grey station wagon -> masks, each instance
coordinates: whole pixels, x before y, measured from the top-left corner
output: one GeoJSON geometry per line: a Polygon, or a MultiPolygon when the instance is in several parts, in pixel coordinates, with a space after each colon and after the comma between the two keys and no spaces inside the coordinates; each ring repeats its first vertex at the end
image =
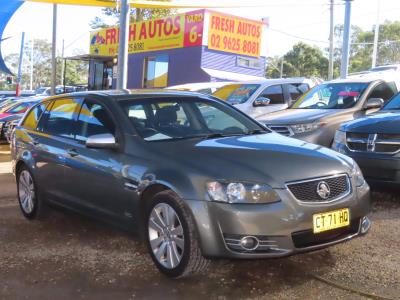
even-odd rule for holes
{"type": "Polygon", "coordinates": [[[32,108],[15,129],[12,140],[12,154],[18,189],[18,198],[23,215],[29,219],[41,218],[48,206],[61,206],[141,233],[146,242],[153,261],[160,271],[171,277],[178,277],[205,270],[210,258],[222,257],[239,258],[264,258],[285,256],[328,246],[366,233],[369,229],[369,188],[355,162],[350,158],[332,150],[273,133],[240,111],[215,98],[195,93],[167,91],[114,91],[79,93],[49,98],[32,108]]]}

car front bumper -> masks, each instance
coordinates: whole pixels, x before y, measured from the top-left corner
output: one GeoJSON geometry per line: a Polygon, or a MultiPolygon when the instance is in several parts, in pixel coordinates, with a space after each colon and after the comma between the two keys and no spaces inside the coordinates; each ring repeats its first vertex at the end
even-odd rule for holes
{"type": "Polygon", "coordinates": [[[390,154],[370,152],[366,152],[350,151],[346,145],[342,144],[335,144],[333,149],[350,157],[354,159],[360,167],[367,182],[373,186],[387,186],[400,187],[400,158],[399,154],[390,154]]]}
{"type": "Polygon", "coordinates": [[[207,257],[252,258],[267,258],[287,256],[297,253],[315,250],[348,240],[365,233],[369,230],[370,222],[367,216],[369,212],[369,187],[366,183],[362,186],[354,189],[351,194],[342,199],[330,203],[300,202],[293,197],[289,190],[282,189],[277,191],[282,201],[269,204],[228,204],[204,201],[187,201],[196,222],[203,253],[207,257]],[[350,212],[350,226],[317,234],[313,234],[313,214],[332,211],[342,208],[348,208],[350,212]],[[255,237],[259,242],[257,248],[251,251],[243,249],[238,243],[242,237],[255,237]]]}

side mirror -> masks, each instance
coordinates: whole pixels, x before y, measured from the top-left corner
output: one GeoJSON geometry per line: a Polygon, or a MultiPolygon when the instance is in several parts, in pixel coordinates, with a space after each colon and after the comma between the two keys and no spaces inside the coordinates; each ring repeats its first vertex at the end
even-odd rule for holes
{"type": "Polygon", "coordinates": [[[115,138],[112,134],[107,133],[105,134],[100,134],[89,136],[86,142],[86,147],[90,148],[103,149],[116,149],[117,147],[116,139],[115,138]]]}
{"type": "Polygon", "coordinates": [[[366,110],[371,109],[377,109],[381,108],[384,104],[384,100],[381,98],[369,98],[364,106],[365,111],[366,110]]]}
{"type": "Polygon", "coordinates": [[[254,107],[260,107],[269,105],[271,101],[269,98],[264,97],[260,97],[256,99],[253,104],[254,107]]]}

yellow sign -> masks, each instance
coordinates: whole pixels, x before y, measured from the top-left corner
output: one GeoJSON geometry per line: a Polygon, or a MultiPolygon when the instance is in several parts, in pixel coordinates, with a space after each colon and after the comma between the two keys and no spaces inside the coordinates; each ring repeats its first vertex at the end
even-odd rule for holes
{"type": "Polygon", "coordinates": [[[234,53],[244,55],[258,57],[260,56],[261,41],[262,35],[263,23],[234,16],[211,12],[209,17],[208,48],[210,49],[234,53]]]}
{"type": "MultiPolygon", "coordinates": [[[[128,50],[129,54],[135,53],[187,47],[196,46],[201,45],[202,41],[204,14],[204,10],[199,10],[184,14],[180,14],[162,19],[157,19],[140,22],[131,23],[129,29],[129,48],[128,50]]],[[[90,42],[90,54],[106,56],[114,56],[118,54],[119,34],[119,29],[117,26],[99,30],[91,33],[90,42]]]]}
{"type": "Polygon", "coordinates": [[[323,213],[313,215],[313,232],[318,233],[343,227],[350,225],[350,215],[349,210],[350,209],[347,208],[334,211],[323,213]]]}

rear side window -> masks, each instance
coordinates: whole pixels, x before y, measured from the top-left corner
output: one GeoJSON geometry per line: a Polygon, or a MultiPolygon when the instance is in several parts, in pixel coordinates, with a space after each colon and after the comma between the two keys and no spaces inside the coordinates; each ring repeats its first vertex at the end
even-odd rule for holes
{"type": "Polygon", "coordinates": [[[23,127],[27,129],[34,130],[37,128],[39,120],[46,109],[46,107],[48,103],[41,103],[33,108],[29,113],[25,119],[23,125],[23,127]]]}
{"type": "Polygon", "coordinates": [[[76,134],[75,139],[82,141],[86,141],[90,136],[109,133],[115,136],[115,126],[113,121],[109,114],[103,106],[97,103],[87,100],[82,106],[78,119],[76,130],[76,134]]]}
{"type": "Polygon", "coordinates": [[[50,105],[50,109],[45,112],[43,123],[41,125],[41,130],[49,134],[59,136],[71,138],[75,137],[74,136],[74,125],[80,101],[78,99],[69,98],[56,100],[50,105]]]}
{"type": "Polygon", "coordinates": [[[368,99],[371,98],[380,98],[384,100],[386,102],[395,94],[392,88],[386,83],[381,83],[373,89],[373,90],[369,96],[368,99]]]}
{"type": "Polygon", "coordinates": [[[283,104],[285,103],[283,94],[283,90],[281,85],[273,85],[275,86],[270,86],[265,89],[260,95],[259,97],[269,98],[271,100],[270,103],[271,104],[283,104]]]}

